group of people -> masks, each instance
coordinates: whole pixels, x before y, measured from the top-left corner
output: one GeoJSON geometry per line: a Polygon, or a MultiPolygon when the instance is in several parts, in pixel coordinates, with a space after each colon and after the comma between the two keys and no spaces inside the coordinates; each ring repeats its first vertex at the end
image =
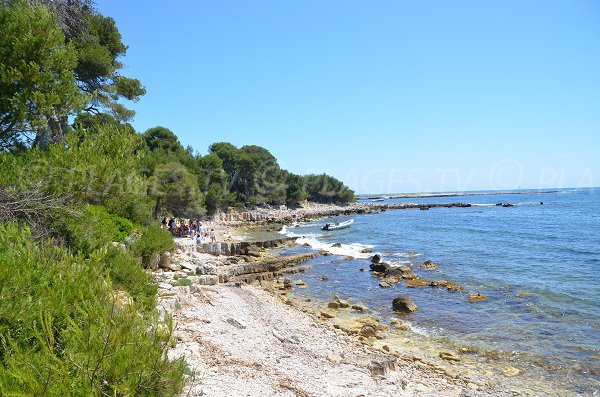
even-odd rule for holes
{"type": "Polygon", "coordinates": [[[179,223],[173,218],[167,219],[167,217],[163,217],[161,222],[170,232],[173,236],[182,237],[188,237],[195,240],[197,244],[202,244],[205,238],[211,242],[216,243],[216,234],[214,228],[208,229],[198,220],[195,221],[191,220],[188,222],[180,221],[179,223]]]}

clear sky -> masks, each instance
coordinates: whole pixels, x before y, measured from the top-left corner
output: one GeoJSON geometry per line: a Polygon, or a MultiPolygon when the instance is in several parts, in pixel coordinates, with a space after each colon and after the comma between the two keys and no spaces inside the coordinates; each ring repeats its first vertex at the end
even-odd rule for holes
{"type": "Polygon", "coordinates": [[[433,1],[279,0],[148,1],[96,0],[101,13],[114,18],[129,48],[124,75],[141,79],[148,94],[132,107],[137,113],[132,125],[139,131],[159,125],[172,129],[183,143],[205,154],[210,143],[225,140],[239,146],[254,144],[266,147],[278,158],[281,166],[295,173],[327,172],[337,177],[359,193],[600,186],[600,0],[433,1]]]}

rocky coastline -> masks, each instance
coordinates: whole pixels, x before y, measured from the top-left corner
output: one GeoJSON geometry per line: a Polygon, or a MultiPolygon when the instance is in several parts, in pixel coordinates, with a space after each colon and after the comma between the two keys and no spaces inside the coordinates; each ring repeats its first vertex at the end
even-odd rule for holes
{"type": "MultiPolygon", "coordinates": [[[[508,396],[529,395],[509,386],[458,366],[460,353],[440,351],[439,357],[432,358],[399,348],[398,339],[410,344],[405,333],[410,328],[399,319],[390,328],[368,313],[370,308],[338,298],[325,306],[299,300],[289,293],[294,288],[305,288],[301,280],[293,284],[285,274],[305,271],[300,264],[326,252],[317,252],[288,256],[278,256],[277,250],[294,244],[294,239],[273,238],[259,241],[223,242],[207,245],[197,245],[188,239],[177,239],[177,251],[161,255],[153,273],[159,286],[158,309],[162,318],[173,316],[175,345],[169,354],[172,358],[185,357],[192,371],[186,396],[397,396],[508,396]]],[[[376,258],[372,265],[384,281],[410,274],[403,271],[392,276],[386,264],[376,258]]],[[[411,302],[402,302],[401,306],[411,308],[411,302]]]]}
{"type": "Polygon", "coordinates": [[[295,222],[303,222],[325,217],[360,214],[371,214],[391,210],[427,210],[437,208],[467,208],[472,206],[468,203],[388,203],[366,202],[354,202],[345,205],[312,203],[308,203],[299,208],[291,208],[283,207],[278,209],[268,208],[260,208],[249,211],[238,212],[234,211],[215,215],[213,219],[219,224],[230,226],[240,225],[265,224],[273,223],[288,224],[295,222]]]}

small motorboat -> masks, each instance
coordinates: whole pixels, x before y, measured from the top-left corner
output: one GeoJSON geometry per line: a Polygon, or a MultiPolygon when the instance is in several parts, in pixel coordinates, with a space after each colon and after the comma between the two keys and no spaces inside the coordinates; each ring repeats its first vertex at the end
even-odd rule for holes
{"type": "Polygon", "coordinates": [[[329,231],[342,229],[350,227],[354,222],[354,221],[355,220],[351,219],[349,220],[344,222],[338,223],[339,222],[333,223],[327,223],[320,229],[323,230],[329,231]]]}

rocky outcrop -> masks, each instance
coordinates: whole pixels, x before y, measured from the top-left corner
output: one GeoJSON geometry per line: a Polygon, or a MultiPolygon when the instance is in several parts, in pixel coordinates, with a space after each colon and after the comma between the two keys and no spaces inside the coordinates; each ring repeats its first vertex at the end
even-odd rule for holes
{"type": "Polygon", "coordinates": [[[274,239],[262,241],[246,242],[228,242],[206,243],[195,246],[194,250],[200,253],[204,253],[216,256],[224,255],[227,256],[238,256],[243,255],[256,257],[260,257],[260,249],[277,248],[297,239],[295,238],[284,238],[282,239],[274,239]]]}
{"type": "Polygon", "coordinates": [[[219,267],[219,281],[224,282],[233,281],[250,283],[256,281],[270,280],[277,276],[279,271],[286,267],[307,261],[318,256],[318,253],[307,253],[286,257],[282,257],[256,262],[236,264],[219,267]]]}
{"type": "Polygon", "coordinates": [[[429,260],[427,261],[426,261],[421,264],[421,268],[425,270],[432,270],[432,271],[440,269],[439,268],[439,264],[436,263],[429,260]]]}
{"type": "Polygon", "coordinates": [[[473,294],[469,294],[468,298],[469,302],[473,302],[486,301],[487,299],[488,298],[484,295],[479,293],[471,293],[473,294]]]}
{"type": "Polygon", "coordinates": [[[415,312],[418,308],[417,306],[409,296],[400,296],[395,298],[392,303],[392,307],[395,312],[410,313],[415,312]]]}

